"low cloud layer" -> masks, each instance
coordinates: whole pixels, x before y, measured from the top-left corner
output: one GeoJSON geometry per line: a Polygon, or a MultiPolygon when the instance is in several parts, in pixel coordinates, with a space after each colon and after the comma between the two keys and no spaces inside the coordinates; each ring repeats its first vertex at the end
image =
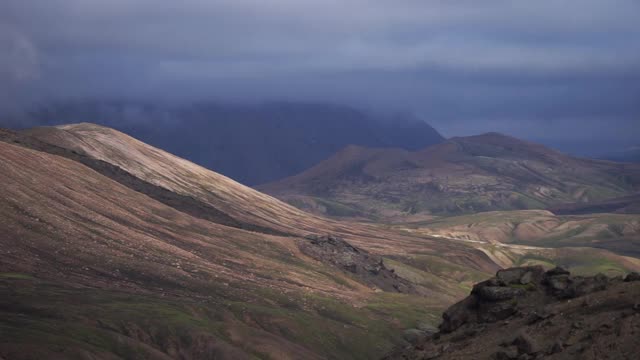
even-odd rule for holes
{"type": "Polygon", "coordinates": [[[422,0],[217,0],[213,1],[121,0],[4,0],[0,5],[0,99],[5,105],[33,99],[104,97],[187,100],[283,100],[328,101],[352,104],[376,109],[413,111],[450,136],[496,130],[537,139],[567,138],[587,140],[594,136],[631,143],[640,133],[640,41],[640,2],[633,0],[569,0],[559,1],[455,0],[428,1],[422,0]]]}

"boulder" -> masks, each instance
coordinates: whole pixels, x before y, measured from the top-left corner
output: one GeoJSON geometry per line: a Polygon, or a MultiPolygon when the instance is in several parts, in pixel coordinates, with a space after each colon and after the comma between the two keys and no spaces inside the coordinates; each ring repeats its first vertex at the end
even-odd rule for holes
{"type": "Polygon", "coordinates": [[[560,275],[570,275],[570,272],[566,269],[562,267],[556,267],[550,270],[545,273],[546,276],[549,277],[560,275]]]}
{"type": "Polygon", "coordinates": [[[428,323],[422,322],[417,324],[416,328],[428,334],[433,334],[437,332],[438,332],[438,328],[428,323]]]}
{"type": "Polygon", "coordinates": [[[525,285],[531,283],[533,275],[532,272],[526,272],[520,279],[520,284],[525,285]]]}
{"type": "Polygon", "coordinates": [[[439,327],[440,331],[444,333],[448,333],[454,331],[467,322],[476,321],[475,307],[477,307],[477,298],[472,295],[455,304],[446,310],[443,315],[443,321],[439,327]]]}
{"type": "Polygon", "coordinates": [[[624,280],[626,282],[640,281],[640,273],[634,272],[628,273],[624,280]]]}
{"type": "Polygon", "coordinates": [[[517,359],[519,355],[518,350],[516,346],[510,346],[506,348],[499,350],[495,355],[495,359],[498,360],[508,360],[517,359]]]}
{"type": "Polygon", "coordinates": [[[482,322],[489,323],[500,321],[508,318],[517,312],[517,303],[513,301],[504,301],[502,302],[493,302],[481,303],[478,308],[477,315],[478,321],[482,322]]]}
{"type": "Polygon", "coordinates": [[[512,299],[519,296],[523,295],[525,292],[525,290],[520,288],[506,287],[484,286],[477,289],[477,293],[480,299],[487,301],[502,301],[512,299]]]}
{"type": "Polygon", "coordinates": [[[497,280],[499,281],[501,285],[511,285],[520,284],[524,285],[529,283],[536,278],[540,278],[544,273],[544,269],[540,266],[532,266],[528,267],[521,267],[499,270],[496,275],[497,280]]]}
{"type": "MultiPolygon", "coordinates": [[[[562,289],[553,288],[556,290],[555,295],[560,298],[573,298],[599,291],[605,290],[609,284],[609,280],[604,274],[598,274],[593,277],[578,277],[567,279],[566,286],[562,289]]],[[[555,283],[555,279],[560,278],[560,276],[551,278],[551,282],[555,283]]]]}
{"type": "Polygon", "coordinates": [[[505,285],[514,284],[519,284],[521,277],[528,271],[524,268],[512,268],[508,269],[504,269],[500,270],[496,273],[496,277],[499,281],[505,285]]]}
{"type": "Polygon", "coordinates": [[[546,279],[546,283],[550,288],[553,292],[563,291],[568,288],[571,281],[569,277],[569,275],[555,275],[557,276],[553,276],[546,279]]]}
{"type": "Polygon", "coordinates": [[[408,329],[403,332],[403,339],[412,345],[415,345],[427,339],[428,335],[427,333],[418,329],[408,329]]]}
{"type": "Polygon", "coordinates": [[[519,353],[524,354],[534,354],[540,352],[540,348],[536,342],[526,333],[520,333],[514,340],[512,344],[517,347],[519,353]]]}
{"type": "Polygon", "coordinates": [[[561,341],[558,340],[554,342],[554,343],[550,348],[547,353],[548,355],[559,353],[563,351],[564,349],[564,348],[561,341]]]}

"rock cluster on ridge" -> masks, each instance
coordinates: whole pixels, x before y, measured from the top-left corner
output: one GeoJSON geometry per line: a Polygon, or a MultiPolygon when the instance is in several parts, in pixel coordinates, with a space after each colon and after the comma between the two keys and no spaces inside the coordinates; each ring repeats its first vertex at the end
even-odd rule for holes
{"type": "Polygon", "coordinates": [[[566,269],[556,268],[546,271],[540,265],[499,270],[495,277],[475,285],[470,295],[445,311],[438,333],[411,341],[412,345],[387,355],[384,359],[550,359],[636,359],[640,344],[640,274],[630,273],[624,278],[609,278],[601,274],[591,277],[573,276],[566,269]]]}

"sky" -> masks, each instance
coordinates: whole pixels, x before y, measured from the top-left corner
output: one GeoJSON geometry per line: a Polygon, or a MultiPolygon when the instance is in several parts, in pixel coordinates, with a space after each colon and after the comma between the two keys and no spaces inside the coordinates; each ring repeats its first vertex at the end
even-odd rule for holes
{"type": "Polygon", "coordinates": [[[439,0],[99,0],[1,0],[0,5],[0,107],[12,109],[53,100],[87,98],[142,99],[164,101],[310,101],[340,103],[373,110],[410,112],[418,115],[448,137],[495,131],[549,143],[637,145],[640,138],[640,0],[439,0]]]}

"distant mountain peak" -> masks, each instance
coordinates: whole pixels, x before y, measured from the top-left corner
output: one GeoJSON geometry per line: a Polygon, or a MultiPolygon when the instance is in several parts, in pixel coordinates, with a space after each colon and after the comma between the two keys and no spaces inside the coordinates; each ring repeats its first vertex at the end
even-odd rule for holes
{"type": "Polygon", "coordinates": [[[446,215],[495,210],[540,209],[564,203],[604,200],[609,197],[625,196],[640,189],[640,166],[625,165],[617,163],[575,158],[540,145],[497,133],[488,133],[475,136],[452,138],[444,142],[413,152],[401,149],[381,148],[376,149],[350,146],[314,167],[295,176],[260,187],[264,191],[286,200],[293,195],[298,199],[302,196],[334,202],[357,211],[362,216],[376,219],[390,215],[396,218],[408,215],[446,215]]]}

